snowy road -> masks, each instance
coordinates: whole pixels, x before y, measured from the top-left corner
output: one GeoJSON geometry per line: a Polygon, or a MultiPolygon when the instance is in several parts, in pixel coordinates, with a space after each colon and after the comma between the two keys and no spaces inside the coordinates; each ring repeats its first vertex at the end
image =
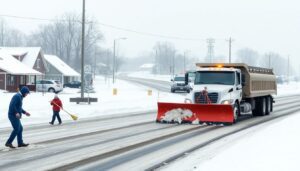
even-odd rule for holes
{"type": "MultiPolygon", "coordinates": [[[[158,167],[166,161],[171,161],[182,154],[187,153],[189,149],[200,148],[214,141],[236,132],[293,112],[295,110],[299,110],[299,96],[276,99],[277,103],[274,107],[274,112],[268,116],[245,119],[232,126],[225,127],[219,126],[191,125],[161,124],[153,122],[155,117],[155,112],[128,115],[127,117],[121,116],[113,118],[92,118],[60,126],[40,125],[26,128],[24,135],[25,140],[32,143],[29,147],[15,150],[2,149],[0,153],[0,168],[6,170],[37,170],[49,170],[53,169],[64,170],[70,169],[85,170],[123,170],[127,168],[131,168],[131,170],[139,170],[152,169],[158,167]]],[[[0,130],[0,137],[4,137],[8,136],[10,130],[6,128],[0,130]]]]}
{"type": "Polygon", "coordinates": [[[168,81],[159,80],[145,79],[141,78],[125,77],[125,76],[120,79],[127,81],[128,81],[132,83],[136,83],[140,85],[142,85],[144,86],[153,88],[159,91],[170,92],[171,88],[171,83],[168,81]]]}

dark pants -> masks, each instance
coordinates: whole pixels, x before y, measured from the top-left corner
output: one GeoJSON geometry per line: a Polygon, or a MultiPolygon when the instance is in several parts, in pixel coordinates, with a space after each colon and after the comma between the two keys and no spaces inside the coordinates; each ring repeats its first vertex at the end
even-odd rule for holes
{"type": "Polygon", "coordinates": [[[18,119],[14,117],[9,117],[9,119],[13,128],[13,130],[9,138],[6,143],[11,145],[14,140],[17,135],[17,137],[18,145],[23,144],[22,134],[23,130],[22,123],[21,125],[20,119],[18,119]]]}
{"type": "Polygon", "coordinates": [[[56,116],[57,118],[60,124],[61,123],[62,123],[59,113],[59,111],[53,111],[53,114],[51,123],[53,124],[55,122],[56,116]]]}

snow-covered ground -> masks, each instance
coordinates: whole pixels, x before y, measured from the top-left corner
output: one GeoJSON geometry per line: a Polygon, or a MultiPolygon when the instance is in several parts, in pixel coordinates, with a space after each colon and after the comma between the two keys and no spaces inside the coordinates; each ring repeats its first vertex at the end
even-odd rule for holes
{"type": "MultiPolygon", "coordinates": [[[[299,145],[300,139],[298,135],[300,115],[300,113],[281,120],[277,120],[242,132],[207,147],[201,151],[193,153],[176,164],[166,168],[166,170],[226,170],[299,170],[300,166],[297,165],[300,160],[298,158],[300,151],[299,145]],[[218,153],[209,153],[213,150],[218,153]]],[[[76,114],[81,119],[100,116],[145,111],[152,110],[156,110],[157,101],[181,101],[184,97],[181,95],[156,91],[152,89],[152,96],[147,95],[149,88],[119,80],[113,85],[110,80],[106,80],[102,77],[96,77],[94,84],[96,93],[88,95],[91,97],[97,97],[99,102],[90,104],[77,104],[69,102],[69,97],[80,97],[79,89],[65,88],[63,92],[59,93],[59,97],[62,99],[65,109],[71,113],[76,114]],[[113,96],[113,88],[117,88],[118,94],[113,96]]],[[[49,102],[55,95],[48,93],[33,92],[23,100],[23,105],[24,109],[31,113],[31,117],[23,116],[22,121],[24,125],[47,123],[51,120],[52,112],[49,102]]],[[[0,107],[0,127],[10,127],[10,123],[7,118],[7,111],[10,100],[14,93],[8,93],[0,91],[1,102],[0,107]]],[[[297,93],[300,94],[300,83],[289,83],[291,84],[278,85],[278,96],[284,96],[297,93]]],[[[147,78],[169,81],[171,76],[155,76],[147,75],[147,78]]],[[[63,122],[73,122],[71,118],[62,111],[61,114],[63,122]]],[[[143,78],[146,76],[139,75],[143,78]]]]}
{"type": "MultiPolygon", "coordinates": [[[[157,106],[157,101],[170,101],[175,100],[183,102],[183,97],[177,94],[164,93],[153,90],[151,96],[148,95],[148,90],[152,89],[139,85],[129,84],[128,82],[117,80],[115,84],[111,84],[112,80],[97,76],[94,82],[94,87],[97,93],[89,94],[85,94],[85,97],[89,96],[98,98],[98,102],[89,104],[85,103],[77,104],[69,101],[69,97],[80,97],[80,89],[64,88],[64,91],[58,94],[63,103],[64,109],[69,112],[78,116],[79,119],[93,117],[126,113],[147,111],[152,110],[156,110],[157,106]],[[117,88],[117,95],[113,95],[113,89],[117,88]]],[[[22,116],[22,123],[25,125],[43,123],[47,123],[51,120],[52,114],[52,109],[49,101],[53,99],[54,93],[31,92],[27,97],[23,99],[23,108],[32,114],[30,117],[22,116]]],[[[1,102],[0,109],[0,127],[7,127],[11,125],[7,117],[9,103],[12,97],[16,93],[7,93],[3,91],[0,91],[1,102]]],[[[62,120],[68,122],[73,120],[67,114],[61,111],[62,120]]]]}
{"type": "Polygon", "coordinates": [[[260,125],[225,138],[200,150],[190,154],[186,157],[178,160],[173,164],[162,169],[163,170],[174,170],[197,171],[241,171],[239,170],[248,171],[267,171],[298,170],[300,169],[299,162],[299,156],[300,150],[299,146],[300,142],[300,138],[298,134],[300,128],[299,124],[300,116],[300,112],[283,119],[271,121],[271,122],[260,125]]]}

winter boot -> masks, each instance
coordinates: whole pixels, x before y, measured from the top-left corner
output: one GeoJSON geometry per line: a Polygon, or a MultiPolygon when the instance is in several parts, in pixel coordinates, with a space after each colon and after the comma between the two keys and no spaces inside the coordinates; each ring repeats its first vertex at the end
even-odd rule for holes
{"type": "Polygon", "coordinates": [[[18,147],[26,147],[30,144],[23,143],[21,144],[19,144],[18,147]]]}
{"type": "Polygon", "coordinates": [[[17,148],[15,147],[11,144],[6,143],[5,146],[11,148],[17,148]]]}

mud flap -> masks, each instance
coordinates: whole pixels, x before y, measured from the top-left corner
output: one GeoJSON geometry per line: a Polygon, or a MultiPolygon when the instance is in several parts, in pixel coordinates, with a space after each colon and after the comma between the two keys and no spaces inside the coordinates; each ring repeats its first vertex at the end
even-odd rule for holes
{"type": "Polygon", "coordinates": [[[204,122],[209,123],[226,123],[231,124],[234,122],[234,118],[233,109],[231,105],[215,104],[201,104],[179,103],[168,103],[158,102],[157,122],[165,122],[170,123],[174,122],[179,123],[187,122],[192,123],[200,123],[204,122]]]}

